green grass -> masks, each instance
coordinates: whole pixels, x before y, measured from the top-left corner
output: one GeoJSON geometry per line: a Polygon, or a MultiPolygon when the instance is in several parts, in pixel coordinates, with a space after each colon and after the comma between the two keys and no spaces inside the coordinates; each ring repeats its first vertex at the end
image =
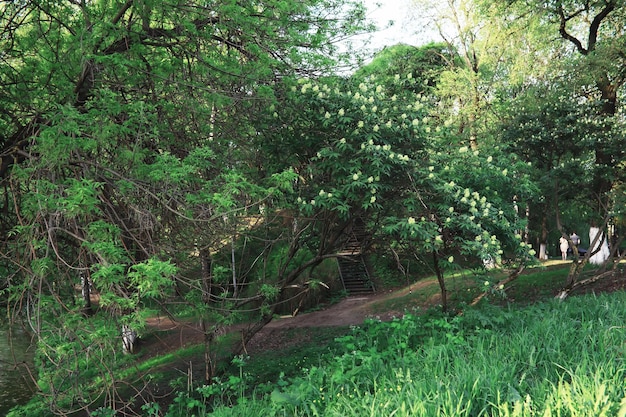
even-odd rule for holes
{"type": "MultiPolygon", "coordinates": [[[[182,387],[168,411],[149,403],[144,409],[144,415],[164,417],[265,415],[270,416],[401,416],[513,416],[626,416],[626,293],[570,297],[564,302],[555,301],[552,296],[564,283],[568,270],[568,264],[529,270],[505,289],[504,294],[490,294],[489,300],[475,308],[462,307],[462,315],[446,315],[435,309],[420,308],[440,291],[436,279],[429,277],[414,283],[412,291],[400,290],[374,307],[373,313],[393,310],[406,313],[404,318],[386,322],[371,320],[362,325],[343,328],[293,329],[283,335],[285,343],[265,353],[223,360],[219,367],[227,371],[210,386],[182,387]],[[530,304],[537,299],[549,300],[530,304]]],[[[138,363],[115,372],[116,378],[132,380],[135,375],[150,373],[153,378],[166,382],[168,364],[202,355],[202,346],[192,346],[138,363]]],[[[482,280],[497,282],[502,276],[475,276],[470,272],[464,271],[446,278],[456,307],[478,295],[482,280]]]]}
{"type": "MultiPolygon", "coordinates": [[[[319,365],[321,358],[331,356],[339,349],[339,344],[334,340],[350,330],[346,327],[322,327],[318,328],[296,328],[288,330],[283,338],[292,342],[289,347],[281,348],[279,352],[274,349],[264,351],[254,355],[254,359],[247,362],[244,369],[249,376],[248,382],[253,386],[270,383],[286,378],[291,378],[300,374],[303,368],[319,365]]],[[[236,370],[231,365],[231,373],[236,370]]]]}
{"type": "Polygon", "coordinates": [[[507,298],[512,302],[525,304],[543,299],[548,299],[555,296],[558,291],[564,287],[569,270],[569,263],[562,265],[558,265],[545,268],[537,268],[529,269],[516,280],[509,284],[505,290],[507,298]]]}
{"type": "MultiPolygon", "coordinates": [[[[528,270],[517,279],[509,284],[503,291],[491,294],[487,297],[491,302],[503,303],[512,302],[525,304],[541,299],[547,299],[553,296],[564,286],[569,269],[569,264],[563,264],[542,268],[534,268],[528,270]]],[[[430,304],[434,298],[439,296],[440,290],[436,277],[431,276],[422,278],[408,286],[394,291],[387,297],[371,306],[372,315],[389,311],[406,312],[415,312],[430,308],[430,304]]],[[[471,270],[465,270],[452,274],[445,275],[446,286],[448,291],[449,304],[453,310],[471,302],[475,297],[481,293],[481,287],[485,281],[495,283],[507,277],[505,274],[497,270],[487,273],[477,273],[471,270]]]]}
{"type": "MultiPolygon", "coordinates": [[[[428,276],[420,279],[403,288],[393,291],[385,298],[373,304],[370,308],[371,314],[376,314],[392,311],[401,312],[399,313],[422,311],[431,307],[432,300],[439,296],[440,292],[440,288],[436,277],[432,276],[428,276]]],[[[468,270],[452,274],[446,275],[445,279],[448,291],[449,303],[457,306],[468,302],[479,293],[475,284],[478,279],[472,271],[468,270]]]]}
{"type": "MultiPolygon", "coordinates": [[[[252,360],[238,362],[237,379],[226,378],[211,389],[199,389],[193,403],[184,401],[185,412],[196,409],[197,415],[218,416],[265,415],[284,416],[412,416],[613,416],[624,417],[626,413],[626,328],[624,320],[626,292],[598,296],[589,295],[569,298],[564,302],[553,300],[520,308],[486,305],[473,309],[465,309],[463,316],[447,316],[432,312],[426,315],[410,316],[390,322],[370,321],[334,339],[332,355],[311,351],[318,358],[302,362],[302,352],[295,350],[284,353],[275,368],[276,380],[260,385],[254,375],[259,366],[252,360]],[[287,374],[281,371],[291,359],[300,367],[287,374]]],[[[525,285],[539,285],[560,278],[560,274],[544,276],[540,273],[527,275],[525,285]]],[[[179,403],[168,416],[185,415],[179,403]]],[[[266,360],[264,366],[273,366],[266,360]]]]}
{"type": "Polygon", "coordinates": [[[157,369],[165,367],[177,362],[187,359],[201,356],[204,350],[204,346],[200,344],[184,347],[172,352],[152,357],[146,360],[135,362],[129,367],[124,370],[119,371],[116,375],[116,380],[122,380],[134,377],[138,375],[142,375],[148,372],[153,372],[157,369]]]}

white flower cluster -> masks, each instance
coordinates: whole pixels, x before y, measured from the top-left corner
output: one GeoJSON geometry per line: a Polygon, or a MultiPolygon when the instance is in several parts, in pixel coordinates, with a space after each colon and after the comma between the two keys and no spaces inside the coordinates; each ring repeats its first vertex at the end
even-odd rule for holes
{"type": "MultiPolygon", "coordinates": [[[[455,196],[463,204],[469,205],[469,211],[473,217],[489,217],[492,213],[492,204],[488,202],[486,196],[481,196],[478,192],[474,191],[472,192],[469,188],[465,188],[462,192],[459,190],[456,191],[455,196]]],[[[501,215],[504,213],[500,210],[497,214],[501,215]]]]}
{"type": "Polygon", "coordinates": [[[476,246],[478,250],[491,255],[502,255],[503,253],[500,242],[496,235],[490,235],[488,231],[484,231],[480,234],[475,236],[474,241],[476,246]]]}
{"type": "MultiPolygon", "coordinates": [[[[318,84],[314,84],[309,80],[305,78],[297,80],[300,85],[300,90],[301,94],[307,94],[311,90],[312,92],[317,94],[318,98],[326,98],[331,93],[331,89],[325,84],[320,85],[318,84]]],[[[295,92],[299,89],[295,86],[291,87],[292,92],[295,92]]]]}
{"type": "Polygon", "coordinates": [[[391,145],[387,144],[382,145],[380,144],[375,144],[374,140],[370,139],[367,143],[363,142],[360,147],[363,150],[369,149],[377,151],[383,151],[388,153],[388,159],[395,159],[404,162],[410,161],[410,157],[405,154],[396,153],[391,151],[391,145]]]}

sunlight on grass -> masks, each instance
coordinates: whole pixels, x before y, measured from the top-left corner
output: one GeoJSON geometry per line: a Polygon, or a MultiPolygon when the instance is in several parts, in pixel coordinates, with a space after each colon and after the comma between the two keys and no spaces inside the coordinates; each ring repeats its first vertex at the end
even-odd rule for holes
{"type": "MultiPolygon", "coordinates": [[[[529,269],[516,280],[511,283],[501,292],[487,297],[500,302],[506,300],[519,302],[524,300],[531,302],[540,297],[552,297],[565,283],[570,262],[559,261],[549,264],[529,269]]],[[[392,291],[381,300],[374,303],[368,308],[372,315],[393,311],[400,313],[417,311],[427,309],[439,304],[440,288],[436,276],[429,276],[412,283],[408,286],[392,291]]],[[[471,301],[483,291],[482,285],[486,281],[493,283],[505,278],[506,274],[499,270],[478,273],[471,270],[465,270],[445,276],[450,305],[457,308],[471,301]]]]}
{"type": "MultiPolygon", "coordinates": [[[[302,341],[286,349],[235,358],[228,366],[226,374],[215,379],[211,385],[180,392],[166,413],[153,403],[143,407],[149,416],[221,416],[261,415],[373,417],[458,416],[510,417],[537,416],[626,416],[626,328],[623,319],[626,303],[626,293],[572,297],[561,303],[552,296],[564,284],[570,263],[561,263],[529,269],[499,294],[489,295],[489,301],[475,308],[464,307],[461,314],[445,314],[435,309],[424,309],[440,294],[436,277],[427,277],[390,293],[370,307],[372,312],[398,311],[400,317],[388,322],[369,319],[363,325],[347,328],[295,329],[284,335],[289,339],[302,341]],[[539,298],[549,301],[530,304],[539,298]]],[[[455,305],[462,305],[476,295],[482,281],[498,282],[506,275],[494,270],[488,276],[462,271],[445,278],[455,305]]],[[[132,368],[126,376],[158,369],[181,358],[201,355],[202,346],[193,346],[177,352],[150,359],[132,368]]]]}
{"type": "Polygon", "coordinates": [[[623,416],[626,400],[625,376],[626,328],[623,324],[623,312],[626,305],[626,293],[620,292],[612,295],[575,297],[565,303],[551,301],[519,309],[504,308],[488,305],[483,308],[466,310],[464,316],[410,316],[387,323],[371,321],[336,339],[343,351],[320,357],[320,363],[303,367],[300,376],[290,377],[280,376],[275,385],[256,386],[253,397],[229,399],[229,407],[214,405],[204,409],[205,415],[218,416],[253,415],[336,416],[508,416],[623,416]]]}

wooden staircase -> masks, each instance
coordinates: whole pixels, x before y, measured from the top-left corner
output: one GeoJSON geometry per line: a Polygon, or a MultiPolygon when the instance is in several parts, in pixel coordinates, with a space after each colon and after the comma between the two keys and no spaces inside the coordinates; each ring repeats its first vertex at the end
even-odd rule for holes
{"type": "Polygon", "coordinates": [[[343,284],[344,288],[349,295],[370,294],[374,292],[374,286],[369,276],[363,257],[359,254],[357,255],[344,255],[337,258],[339,271],[343,284]]]}
{"type": "Polygon", "coordinates": [[[352,229],[350,236],[339,255],[337,259],[340,276],[342,280],[343,286],[349,295],[369,294],[375,291],[374,286],[369,275],[362,252],[363,244],[369,236],[365,228],[364,222],[357,220],[352,229]]]}

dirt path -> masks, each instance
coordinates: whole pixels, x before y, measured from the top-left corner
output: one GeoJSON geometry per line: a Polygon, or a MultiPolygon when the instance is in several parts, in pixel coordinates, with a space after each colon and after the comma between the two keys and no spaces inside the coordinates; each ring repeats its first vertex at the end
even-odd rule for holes
{"type": "Polygon", "coordinates": [[[271,329],[284,329],[300,327],[326,327],[356,325],[363,323],[369,314],[368,306],[380,297],[373,295],[367,296],[357,296],[345,298],[338,303],[317,311],[306,313],[301,313],[295,316],[283,316],[273,320],[264,327],[271,329]]]}
{"type": "MultiPolygon", "coordinates": [[[[366,295],[348,297],[335,304],[324,307],[316,311],[298,314],[294,316],[284,316],[274,319],[256,334],[248,344],[246,348],[249,353],[282,347],[291,343],[285,334],[289,329],[315,327],[339,327],[362,324],[367,318],[375,318],[386,321],[403,315],[401,311],[386,311],[382,313],[372,313],[374,305],[386,300],[404,296],[412,291],[417,291],[428,286],[437,285],[435,280],[424,280],[403,289],[366,295]]],[[[177,322],[167,317],[152,317],[147,323],[150,335],[148,339],[143,342],[144,358],[147,358],[192,345],[202,343],[203,339],[203,334],[197,323],[177,322]]],[[[428,305],[439,303],[439,297],[429,300],[428,305]]]]}
{"type": "MultiPolygon", "coordinates": [[[[383,297],[379,294],[373,295],[349,297],[342,300],[338,303],[317,311],[299,314],[295,316],[284,316],[273,320],[269,323],[255,335],[251,344],[253,350],[261,349],[264,342],[271,335],[276,338],[277,333],[295,328],[312,327],[336,327],[362,324],[369,315],[369,306],[383,297]]],[[[175,321],[167,317],[154,317],[147,320],[150,336],[144,343],[143,347],[146,351],[145,356],[150,357],[164,352],[203,342],[203,335],[198,323],[180,322],[175,321]]]]}
{"type": "MultiPolygon", "coordinates": [[[[285,333],[291,329],[314,327],[338,327],[362,324],[368,317],[374,317],[385,321],[402,315],[402,311],[386,311],[382,313],[373,313],[375,305],[387,300],[404,296],[411,292],[418,292],[423,289],[437,284],[434,279],[421,281],[405,288],[387,292],[381,292],[369,295],[348,297],[335,304],[324,306],[319,310],[311,312],[298,314],[294,316],[284,316],[274,319],[258,332],[248,344],[247,348],[250,352],[276,348],[278,343],[283,347],[286,338],[285,333]]],[[[148,320],[148,327],[152,335],[142,343],[147,352],[145,358],[187,346],[203,342],[203,335],[197,323],[176,322],[166,317],[156,317],[148,320]]],[[[626,277],[619,277],[622,279],[605,280],[580,290],[576,294],[587,292],[605,292],[626,289],[626,277]]],[[[436,295],[419,307],[427,308],[440,302],[439,295],[436,295]]]]}
{"type": "MultiPolygon", "coordinates": [[[[411,292],[420,290],[431,285],[436,285],[436,280],[423,280],[406,288],[385,292],[381,292],[369,295],[347,297],[339,302],[317,311],[299,314],[295,316],[285,316],[271,321],[265,328],[274,329],[280,328],[284,329],[302,327],[324,327],[358,325],[363,323],[366,318],[374,317],[383,320],[389,320],[395,317],[401,316],[403,312],[388,311],[374,316],[372,312],[372,308],[375,304],[383,302],[386,300],[404,296],[411,292]]],[[[439,302],[438,296],[428,301],[427,305],[433,305],[439,302]]]]}

